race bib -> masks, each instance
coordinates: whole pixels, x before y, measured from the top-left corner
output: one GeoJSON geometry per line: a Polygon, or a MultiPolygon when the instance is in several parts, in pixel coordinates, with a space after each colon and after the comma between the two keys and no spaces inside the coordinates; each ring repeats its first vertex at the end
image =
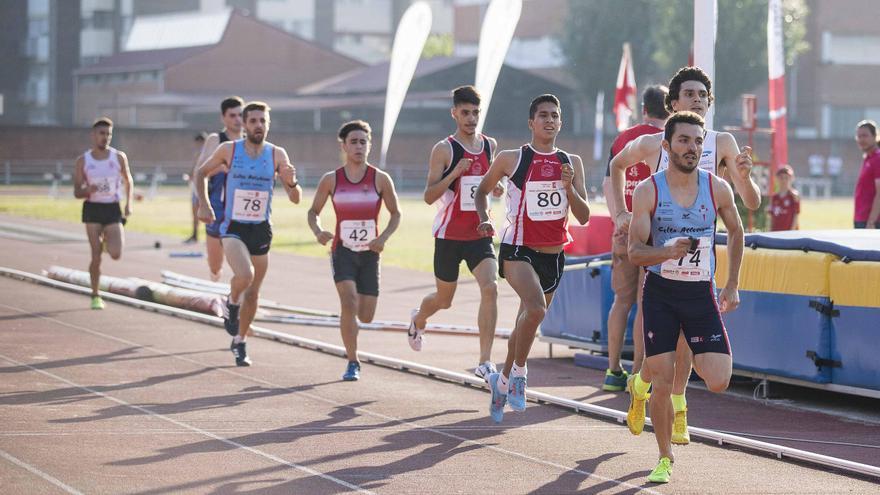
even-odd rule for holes
{"type": "Polygon", "coordinates": [[[104,177],[99,177],[88,183],[97,187],[96,191],[90,194],[90,200],[101,202],[111,202],[117,200],[117,192],[118,184],[116,178],[104,177]]]}
{"type": "MultiPolygon", "coordinates": [[[[665,261],[661,265],[661,276],[666,279],[682,281],[708,281],[712,279],[711,264],[711,258],[712,238],[707,236],[698,238],[697,248],[690,251],[683,257],[678,259],[665,261]]],[[[668,246],[674,244],[678,238],[674,238],[667,241],[664,245],[668,246]]]]}
{"type": "Polygon", "coordinates": [[[568,201],[561,180],[553,181],[532,181],[526,182],[526,188],[527,214],[530,219],[534,221],[550,221],[565,218],[568,214],[568,201]]]}
{"type": "Polygon", "coordinates": [[[344,220],[340,222],[340,235],[343,246],[353,251],[359,252],[368,250],[370,242],[376,238],[377,229],[375,220],[344,220]]]}
{"type": "Polygon", "coordinates": [[[475,202],[475,197],[480,183],[483,177],[474,175],[472,176],[462,176],[459,178],[460,182],[460,211],[476,211],[475,202]]]}
{"type": "Polygon", "coordinates": [[[261,221],[265,220],[269,204],[269,192],[263,191],[236,189],[234,195],[233,202],[232,219],[236,221],[244,221],[248,222],[261,221]]]}

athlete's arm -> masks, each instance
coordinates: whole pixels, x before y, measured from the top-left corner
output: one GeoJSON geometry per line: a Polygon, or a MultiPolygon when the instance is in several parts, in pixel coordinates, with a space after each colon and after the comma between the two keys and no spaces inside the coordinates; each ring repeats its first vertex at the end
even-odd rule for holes
{"type": "Polygon", "coordinates": [[[377,171],[377,191],[381,197],[385,206],[390,215],[388,224],[382,233],[369,243],[369,249],[377,253],[381,253],[387,240],[397,229],[400,223],[401,215],[398,204],[398,198],[390,175],[382,171],[377,171]]]}
{"type": "Polygon", "coordinates": [[[640,136],[629,143],[616,155],[610,161],[610,179],[611,183],[610,196],[606,196],[610,211],[612,208],[615,212],[614,222],[617,229],[627,229],[632,215],[627,211],[624,199],[625,181],[625,174],[627,167],[640,162],[648,163],[653,172],[656,165],[650,158],[659,152],[662,133],[640,136]]]}
{"type": "MultiPolygon", "coordinates": [[[[492,193],[493,197],[498,198],[502,197],[506,191],[506,179],[504,176],[495,186],[492,193]]],[[[495,155],[497,154],[497,141],[493,138],[490,137],[488,138],[492,152],[492,156],[490,162],[490,164],[494,162],[495,155]]]]}
{"type": "MultiPolygon", "coordinates": [[[[195,167],[196,169],[207,160],[220,144],[219,139],[219,135],[216,133],[211,133],[206,138],[201,150],[195,167]]],[[[195,177],[195,168],[191,176],[195,177]]]]}
{"type": "Polygon", "coordinates": [[[216,218],[208,198],[207,185],[207,178],[223,169],[230,161],[234,144],[233,142],[225,142],[220,145],[205,162],[198,167],[195,174],[194,182],[195,190],[199,200],[198,218],[206,223],[213,223],[216,218]]]}
{"type": "Polygon", "coordinates": [[[316,190],[312,205],[307,214],[308,224],[313,233],[320,244],[325,245],[333,238],[333,234],[323,229],[321,225],[319,216],[323,208],[335,185],[335,173],[331,171],[325,174],[320,180],[316,190]]]}
{"type": "Polygon", "coordinates": [[[656,193],[653,181],[644,180],[634,190],[632,201],[633,208],[631,221],[629,223],[629,232],[628,253],[630,261],[636,265],[647,266],[658,264],[670,259],[677,259],[682,257],[687,253],[691,243],[689,239],[685,238],[680,239],[670,246],[649,246],[647,242],[651,232],[651,217],[656,193]]]}
{"type": "Polygon", "coordinates": [[[77,158],[75,165],[74,178],[74,197],[80,199],[87,199],[90,194],[97,191],[97,186],[88,184],[84,171],[84,156],[82,155],[77,158]]]}
{"type": "Polygon", "coordinates": [[[570,165],[564,163],[562,171],[562,179],[567,195],[570,208],[572,213],[581,225],[585,224],[589,221],[590,215],[590,210],[585,185],[585,176],[581,157],[577,155],[570,155],[571,161],[570,165]]]}
{"type": "Polygon", "coordinates": [[[744,242],[744,233],[741,219],[735,205],[733,192],[728,184],[719,178],[710,175],[713,195],[718,216],[722,219],[728,232],[727,237],[728,277],[726,285],[719,294],[719,305],[721,312],[733,311],[739,304],[738,286],[740,269],[743,256],[744,242]]]}
{"type": "Polygon", "coordinates": [[[441,177],[451,159],[450,146],[446,140],[436,143],[432,150],[429,162],[429,170],[426,187],[424,193],[424,201],[428,204],[432,204],[440,198],[449,187],[451,183],[470,167],[472,160],[467,158],[462,158],[456,163],[454,169],[445,177],[441,177]]]}
{"type": "Polygon", "coordinates": [[[121,171],[121,176],[125,185],[126,193],[124,215],[126,217],[130,216],[132,211],[131,205],[133,197],[133,181],[127,156],[124,152],[118,150],[117,155],[120,163],[121,171]]]}
{"type": "Polygon", "coordinates": [[[302,190],[298,183],[296,175],[296,170],[290,161],[289,156],[285,149],[280,147],[275,147],[275,161],[277,165],[277,172],[281,180],[283,186],[291,202],[298,205],[301,199],[302,190]]]}
{"type": "Polygon", "coordinates": [[[761,191],[750,175],[752,167],[751,148],[745,145],[741,152],[734,138],[730,133],[718,133],[717,140],[717,145],[719,153],[719,163],[723,168],[719,173],[727,180],[731,180],[735,191],[741,196],[744,206],[753,211],[759,209],[761,202],[761,191]],[[733,163],[733,167],[728,165],[733,163]]]}
{"type": "Polygon", "coordinates": [[[497,183],[504,177],[508,177],[513,174],[518,154],[518,150],[506,150],[499,153],[495,158],[488,171],[484,176],[475,194],[475,208],[481,223],[476,228],[483,236],[490,237],[494,234],[494,228],[489,220],[488,209],[488,195],[494,188],[497,183]]]}

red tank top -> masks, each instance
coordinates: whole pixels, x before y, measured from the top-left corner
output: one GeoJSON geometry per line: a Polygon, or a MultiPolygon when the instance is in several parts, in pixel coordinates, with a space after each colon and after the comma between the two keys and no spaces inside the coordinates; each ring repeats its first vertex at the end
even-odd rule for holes
{"type": "Polygon", "coordinates": [[[367,165],[367,169],[362,179],[357,182],[350,181],[345,172],[345,167],[338,168],[335,172],[335,186],[332,196],[332,200],[336,217],[336,231],[332,247],[334,251],[340,244],[353,251],[365,251],[369,249],[367,244],[378,236],[377,222],[381,204],[381,197],[377,190],[376,183],[377,170],[372,166],[367,165]]]}
{"type": "Polygon", "coordinates": [[[529,143],[521,148],[517,167],[509,180],[507,204],[507,222],[502,238],[503,243],[514,245],[535,246],[557,246],[566,244],[571,240],[567,228],[569,209],[567,195],[562,185],[561,176],[562,163],[571,163],[568,152],[557,150],[551,153],[542,153],[535,150],[529,143]]]}
{"type": "MultiPolygon", "coordinates": [[[[644,162],[640,162],[627,167],[625,175],[625,181],[624,197],[627,210],[632,212],[632,195],[635,188],[640,182],[651,176],[652,172],[650,167],[644,162]]],[[[612,145],[609,158],[609,169],[606,175],[610,175],[610,161],[615,156],[631,141],[642,135],[649,134],[655,134],[663,130],[648,124],[640,124],[622,131],[615,140],[612,145]]]]}
{"type": "Polygon", "coordinates": [[[451,184],[438,201],[438,211],[435,218],[433,229],[433,235],[437,238],[453,240],[475,240],[482,237],[476,230],[480,222],[475,208],[474,197],[483,175],[487,172],[491,163],[492,151],[488,137],[481,135],[482,141],[482,149],[476,154],[472,153],[465,149],[463,145],[451,135],[447,139],[452,151],[450,163],[444,171],[442,177],[446,177],[453,169],[460,159],[467,158],[473,160],[471,167],[455,180],[451,184]]]}

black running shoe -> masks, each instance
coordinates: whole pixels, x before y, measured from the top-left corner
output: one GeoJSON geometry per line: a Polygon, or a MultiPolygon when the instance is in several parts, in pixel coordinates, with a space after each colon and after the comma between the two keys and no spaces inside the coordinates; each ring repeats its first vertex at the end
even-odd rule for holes
{"type": "Polygon", "coordinates": [[[230,347],[230,348],[235,358],[236,366],[249,366],[253,363],[247,355],[246,346],[246,342],[240,342],[236,344],[234,339],[230,347]]]}
{"type": "Polygon", "coordinates": [[[241,306],[227,303],[227,307],[228,315],[224,320],[224,327],[228,334],[232,336],[235,336],[239,334],[239,310],[241,306]]]}

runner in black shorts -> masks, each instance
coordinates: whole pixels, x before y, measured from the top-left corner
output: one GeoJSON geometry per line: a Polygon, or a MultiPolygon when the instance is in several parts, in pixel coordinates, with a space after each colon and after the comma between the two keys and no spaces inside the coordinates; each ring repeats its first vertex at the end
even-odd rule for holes
{"type": "Polygon", "coordinates": [[[504,278],[504,267],[505,261],[524,261],[530,264],[538,276],[544,294],[552,294],[556,289],[561,279],[565,261],[565,255],[563,251],[556,253],[546,253],[537,251],[525,246],[519,246],[502,243],[500,247],[499,258],[499,275],[504,278]]]}
{"type": "Polygon", "coordinates": [[[266,221],[259,223],[253,224],[230,221],[223,238],[233,238],[241,240],[245,245],[250,255],[255,256],[265,255],[269,252],[273,235],[270,222],[266,221]]]}

